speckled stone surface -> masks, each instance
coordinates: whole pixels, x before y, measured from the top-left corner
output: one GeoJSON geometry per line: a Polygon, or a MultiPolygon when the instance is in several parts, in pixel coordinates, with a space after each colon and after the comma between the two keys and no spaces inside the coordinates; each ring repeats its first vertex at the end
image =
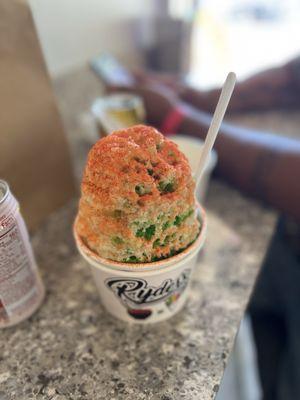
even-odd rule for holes
{"type": "MultiPolygon", "coordinates": [[[[218,182],[212,182],[207,201],[209,227],[205,250],[199,260],[193,280],[190,301],[182,312],[174,318],[158,325],[142,326],[127,325],[110,317],[100,305],[97,292],[87,266],[75,249],[71,229],[77,205],[75,200],[50,217],[33,238],[34,249],[47,291],[43,305],[30,319],[15,327],[0,331],[0,400],[51,399],[141,400],[214,399],[241,319],[250,294],[275,221],[274,213],[243,197],[235,191],[218,182]]],[[[79,177],[89,144],[82,137],[74,116],[86,107],[98,90],[91,77],[85,81],[82,77],[81,86],[86,87],[86,97],[75,76],[56,82],[56,90],[60,98],[60,105],[71,141],[77,175],[79,177]]]]}
{"type": "Polygon", "coordinates": [[[211,187],[208,200],[209,231],[204,254],[200,257],[193,281],[190,301],[180,314],[167,322],[148,326],[131,326],[110,317],[100,305],[97,292],[86,264],[78,254],[72,239],[71,228],[76,210],[75,201],[49,218],[48,222],[33,236],[33,245],[47,291],[45,300],[39,311],[28,320],[15,327],[0,331],[0,400],[45,399],[49,400],[76,399],[158,399],[162,400],[181,399],[212,399],[216,394],[236,332],[255,279],[265,247],[271,232],[274,216],[223,185],[215,182],[211,187]]]}

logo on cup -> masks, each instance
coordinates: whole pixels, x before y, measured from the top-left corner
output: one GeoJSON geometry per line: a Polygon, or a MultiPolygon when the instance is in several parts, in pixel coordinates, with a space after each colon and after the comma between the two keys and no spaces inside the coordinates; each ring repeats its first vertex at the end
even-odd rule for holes
{"type": "Polygon", "coordinates": [[[169,300],[174,298],[178,299],[187,286],[191,269],[186,269],[175,279],[170,278],[165,280],[158,286],[150,286],[146,280],[139,278],[130,278],[126,279],[122,278],[108,278],[105,282],[107,286],[120,300],[127,309],[129,314],[134,318],[143,319],[148,318],[152,313],[151,309],[145,307],[151,304],[165,301],[165,305],[169,306],[170,302],[169,300]]]}

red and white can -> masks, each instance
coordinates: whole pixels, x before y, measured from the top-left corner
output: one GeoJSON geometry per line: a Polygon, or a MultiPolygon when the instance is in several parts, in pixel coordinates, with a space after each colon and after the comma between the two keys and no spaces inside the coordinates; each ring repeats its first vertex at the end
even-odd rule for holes
{"type": "Polygon", "coordinates": [[[8,184],[4,181],[0,179],[0,328],[2,328],[14,325],[32,315],[42,302],[45,292],[43,284],[39,275],[29,239],[28,233],[23,219],[19,210],[19,205],[17,201],[10,191],[8,184]]]}

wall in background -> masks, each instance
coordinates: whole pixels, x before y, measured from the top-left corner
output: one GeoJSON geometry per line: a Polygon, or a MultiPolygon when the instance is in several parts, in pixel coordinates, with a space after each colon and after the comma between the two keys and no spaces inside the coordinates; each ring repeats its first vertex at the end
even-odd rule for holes
{"type": "Polygon", "coordinates": [[[132,21],[141,18],[147,18],[154,15],[156,8],[156,2],[152,0],[29,0],[37,28],[49,72],[54,77],[84,64],[92,57],[103,51],[111,52],[128,65],[139,64],[140,58],[135,37],[132,21]]]}

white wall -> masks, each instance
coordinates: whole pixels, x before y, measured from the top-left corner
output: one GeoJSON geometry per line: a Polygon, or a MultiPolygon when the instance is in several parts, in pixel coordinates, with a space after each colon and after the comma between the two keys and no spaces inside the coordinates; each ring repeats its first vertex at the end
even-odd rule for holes
{"type": "Polygon", "coordinates": [[[54,76],[58,75],[85,63],[92,57],[103,51],[111,52],[121,59],[132,65],[139,60],[139,55],[137,50],[132,27],[130,20],[137,18],[144,18],[153,15],[156,3],[152,0],[29,0],[50,74],[54,76]]]}

